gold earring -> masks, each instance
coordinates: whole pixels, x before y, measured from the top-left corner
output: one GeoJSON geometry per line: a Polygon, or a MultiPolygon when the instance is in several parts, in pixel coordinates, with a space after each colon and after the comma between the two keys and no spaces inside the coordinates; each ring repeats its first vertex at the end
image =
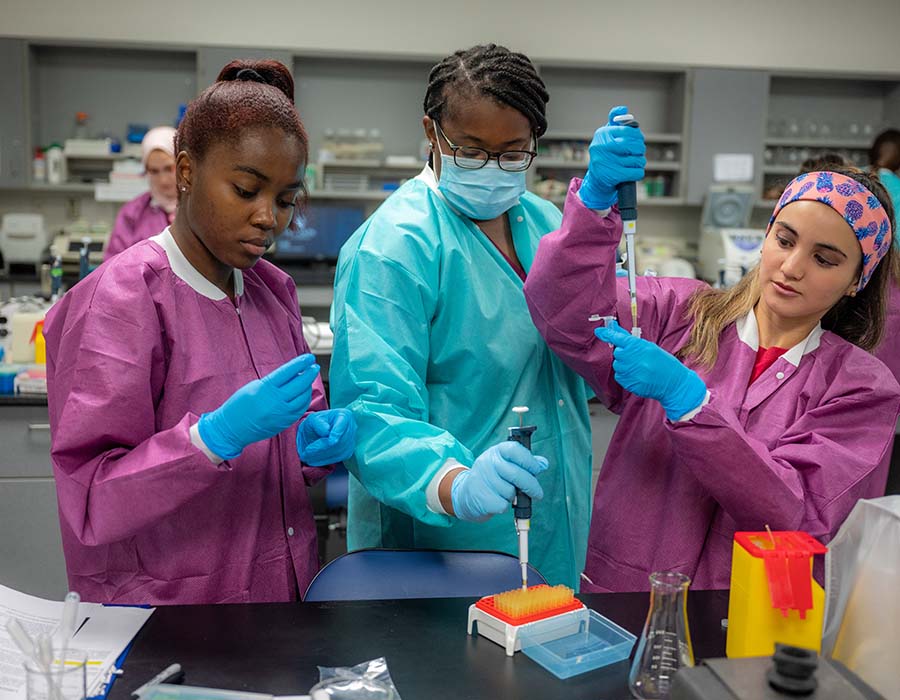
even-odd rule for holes
{"type": "Polygon", "coordinates": [[[849,292],[849,296],[852,298],[854,298],[858,295],[857,294],[856,290],[849,292]]]}

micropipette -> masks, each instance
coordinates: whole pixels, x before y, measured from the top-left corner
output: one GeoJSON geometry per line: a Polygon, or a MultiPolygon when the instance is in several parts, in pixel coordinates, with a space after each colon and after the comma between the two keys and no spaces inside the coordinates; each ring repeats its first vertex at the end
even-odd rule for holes
{"type": "MultiPolygon", "coordinates": [[[[617,187],[619,211],[623,222],[623,228],[626,239],[626,258],[630,301],[632,320],[632,336],[641,337],[641,332],[638,322],[636,283],[635,235],[637,214],[636,201],[636,181],[620,183],[617,187]]],[[[613,121],[619,125],[637,128],[639,124],[630,113],[614,117],[613,121]]]]}
{"type": "MultiPolygon", "coordinates": [[[[513,501],[516,531],[518,535],[519,557],[522,575],[522,589],[527,590],[528,538],[528,532],[530,528],[531,508],[531,497],[516,488],[516,495],[513,501]]],[[[527,406],[516,406],[511,410],[519,416],[519,427],[509,427],[509,440],[520,443],[530,451],[531,447],[531,435],[537,430],[536,426],[523,426],[523,416],[529,410],[527,406]]]]}

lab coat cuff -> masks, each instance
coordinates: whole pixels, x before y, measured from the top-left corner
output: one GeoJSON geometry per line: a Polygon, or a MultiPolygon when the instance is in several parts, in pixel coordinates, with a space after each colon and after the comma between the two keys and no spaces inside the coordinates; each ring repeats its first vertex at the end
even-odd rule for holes
{"type": "Polygon", "coordinates": [[[215,465],[221,464],[224,460],[210,450],[201,437],[199,431],[198,422],[195,422],[190,428],[189,432],[191,443],[196,447],[215,465]]]}
{"type": "Polygon", "coordinates": [[[709,403],[711,396],[709,391],[707,389],[705,397],[702,403],[694,409],[685,414],[675,421],[677,423],[686,422],[691,420],[709,403]]]}
{"type": "Polygon", "coordinates": [[[581,197],[581,190],[579,189],[575,194],[576,197],[578,197],[578,201],[582,203],[585,209],[589,209],[600,217],[605,219],[610,214],[608,213],[612,211],[612,207],[606,207],[606,209],[592,209],[584,203],[584,201],[581,197]]]}
{"type": "Polygon", "coordinates": [[[429,483],[426,489],[426,503],[428,508],[434,513],[441,515],[449,515],[442,505],[439,496],[439,487],[442,480],[450,471],[461,468],[467,468],[455,459],[449,458],[442,466],[429,483]]]}

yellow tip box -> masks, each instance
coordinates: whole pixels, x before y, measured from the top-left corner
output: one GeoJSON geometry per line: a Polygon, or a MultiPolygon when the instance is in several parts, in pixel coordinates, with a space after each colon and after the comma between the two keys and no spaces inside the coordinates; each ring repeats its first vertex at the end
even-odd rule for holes
{"type": "Polygon", "coordinates": [[[813,556],[826,553],[827,548],[805,532],[737,532],[734,537],[726,651],[728,658],[772,656],[776,642],[820,651],[825,597],[824,589],[812,578],[813,556]]]}

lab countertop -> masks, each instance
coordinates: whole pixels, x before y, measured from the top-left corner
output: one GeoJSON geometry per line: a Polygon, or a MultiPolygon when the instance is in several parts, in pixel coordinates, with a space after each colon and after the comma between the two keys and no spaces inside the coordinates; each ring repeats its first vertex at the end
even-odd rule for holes
{"type": "Polygon", "coordinates": [[[11,395],[7,394],[0,394],[0,406],[47,406],[47,398],[46,394],[11,395]]]}
{"type": "MultiPolygon", "coordinates": [[[[318,680],[317,666],[349,666],[384,655],[394,682],[403,700],[500,698],[622,700],[631,697],[627,687],[628,663],[624,662],[562,681],[521,653],[509,658],[501,647],[486,639],[466,635],[467,609],[474,599],[453,599],[159,607],[138,635],[123,667],[125,672],[114,685],[109,700],[130,700],[130,693],[172,662],[180,663],[185,671],[185,684],[279,695],[305,694],[318,680]]],[[[728,591],[695,591],[688,594],[688,615],[696,659],[725,656],[725,636],[720,621],[727,616],[728,591]]],[[[620,593],[579,596],[587,605],[639,636],[648,610],[649,593],[620,593]]]]}

